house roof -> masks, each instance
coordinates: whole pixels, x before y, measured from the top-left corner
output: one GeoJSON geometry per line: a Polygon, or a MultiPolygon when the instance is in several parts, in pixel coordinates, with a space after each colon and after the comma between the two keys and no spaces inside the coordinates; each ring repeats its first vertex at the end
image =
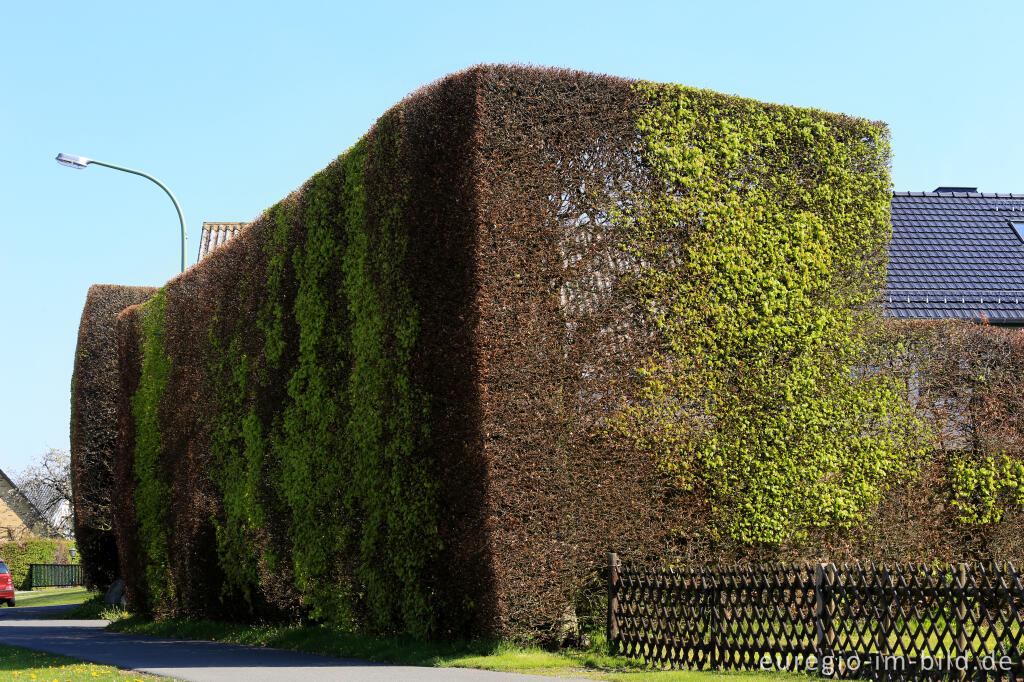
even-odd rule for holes
{"type": "Polygon", "coordinates": [[[893,194],[891,206],[893,234],[889,249],[886,314],[898,318],[952,318],[978,320],[984,317],[996,324],[1024,324],[1024,242],[1012,223],[1024,223],[1024,194],[978,193],[975,188],[940,187],[936,192],[897,192],[893,194]]]}
{"type": "MultiPolygon", "coordinates": [[[[55,537],[57,533],[53,526],[48,521],[4,472],[0,469],[0,497],[5,507],[15,514],[27,530],[41,537],[55,537]]],[[[0,531],[11,531],[15,529],[0,528],[0,531]]],[[[0,534],[0,541],[7,539],[0,534]]]]}
{"type": "Polygon", "coordinates": [[[203,224],[198,257],[197,262],[202,260],[206,255],[232,238],[245,227],[250,223],[238,222],[204,222],[203,224]]]}

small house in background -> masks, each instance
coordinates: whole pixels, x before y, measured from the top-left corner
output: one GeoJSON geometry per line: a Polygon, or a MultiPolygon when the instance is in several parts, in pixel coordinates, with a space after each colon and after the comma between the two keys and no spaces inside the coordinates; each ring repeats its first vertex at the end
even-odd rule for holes
{"type": "Polygon", "coordinates": [[[45,538],[57,537],[58,533],[6,474],[0,469],[0,542],[17,541],[23,540],[33,536],[45,538]]]}
{"type": "Polygon", "coordinates": [[[981,193],[974,187],[938,187],[934,192],[897,192],[893,194],[891,208],[893,234],[889,249],[886,313],[889,317],[908,319],[958,319],[979,321],[985,318],[994,325],[1024,327],[1024,194],[981,193]]]}
{"type": "Polygon", "coordinates": [[[250,224],[243,222],[204,222],[202,228],[202,232],[197,262],[201,261],[208,254],[231,239],[250,224]]]}

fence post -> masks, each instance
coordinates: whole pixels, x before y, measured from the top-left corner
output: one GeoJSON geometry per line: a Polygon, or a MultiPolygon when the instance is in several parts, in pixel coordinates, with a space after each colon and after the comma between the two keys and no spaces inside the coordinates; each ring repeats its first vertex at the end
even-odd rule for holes
{"type": "MultiPolygon", "coordinates": [[[[877,578],[880,572],[883,577],[879,584],[879,594],[876,603],[881,611],[881,617],[875,635],[875,642],[877,650],[877,659],[881,664],[881,669],[876,671],[877,680],[884,682],[893,679],[899,679],[898,673],[890,674],[886,657],[890,653],[889,644],[889,638],[892,628],[892,619],[891,615],[892,605],[896,601],[892,598],[893,588],[892,577],[887,566],[883,562],[880,567],[872,566],[872,573],[877,578]]],[[[898,564],[893,567],[893,570],[899,572],[900,568],[898,564]]]]}
{"type": "Polygon", "coordinates": [[[820,563],[816,566],[814,582],[815,603],[816,655],[819,661],[833,653],[834,640],[835,636],[833,620],[834,606],[834,595],[832,587],[835,581],[835,568],[833,564],[820,563]]]}
{"type": "MultiPolygon", "coordinates": [[[[960,562],[957,567],[956,581],[957,587],[956,613],[957,625],[956,629],[957,633],[956,645],[958,656],[966,656],[968,647],[966,627],[967,627],[967,564],[960,562]]],[[[961,680],[966,678],[966,671],[959,671],[957,678],[961,680]]]]}
{"type": "Polygon", "coordinates": [[[608,556],[608,607],[607,640],[612,654],[618,653],[619,626],[617,618],[618,606],[619,569],[621,565],[617,553],[611,552],[608,556]]]}
{"type": "Polygon", "coordinates": [[[889,638],[892,627],[891,608],[890,602],[893,584],[891,576],[883,563],[882,568],[884,576],[884,580],[881,586],[881,594],[879,600],[879,604],[882,611],[882,616],[876,636],[876,646],[880,655],[884,656],[889,653],[889,638]]]}
{"type": "Polygon", "coordinates": [[[710,657],[709,666],[711,670],[722,669],[725,658],[722,630],[721,595],[719,576],[712,572],[711,577],[711,590],[710,637],[710,657]]]}

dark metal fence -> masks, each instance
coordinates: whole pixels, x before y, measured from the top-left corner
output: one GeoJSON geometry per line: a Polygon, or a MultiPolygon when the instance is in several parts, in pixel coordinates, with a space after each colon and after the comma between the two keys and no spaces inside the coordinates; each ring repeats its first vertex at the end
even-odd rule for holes
{"type": "Polygon", "coordinates": [[[80,586],[85,583],[81,564],[30,564],[30,585],[32,589],[43,587],[57,587],[80,586]]]}
{"type": "Polygon", "coordinates": [[[623,564],[614,553],[609,558],[608,640],[615,652],[663,667],[747,670],[796,670],[814,672],[830,677],[900,680],[1023,679],[1024,673],[1024,577],[1010,564],[985,563],[926,565],[918,564],[872,565],[795,564],[789,565],[711,566],[647,569],[623,564]]]}

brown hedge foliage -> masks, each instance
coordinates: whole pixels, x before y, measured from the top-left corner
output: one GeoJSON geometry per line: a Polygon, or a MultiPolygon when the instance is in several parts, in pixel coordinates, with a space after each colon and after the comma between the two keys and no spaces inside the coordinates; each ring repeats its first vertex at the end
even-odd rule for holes
{"type": "Polygon", "coordinates": [[[670,503],[671,489],[650,458],[621,442],[601,437],[601,418],[630,389],[630,373],[644,354],[645,334],[627,306],[604,293],[594,271],[604,269],[612,246],[599,238],[615,193],[628,186],[638,191],[646,181],[639,163],[634,130],[639,104],[629,81],[569,71],[535,71],[505,67],[487,69],[481,87],[478,245],[476,252],[479,316],[475,346],[480,356],[482,454],[489,474],[486,503],[499,632],[539,632],[557,625],[570,608],[589,595],[609,549],[640,557],[666,552],[672,530],[681,526],[688,505],[670,503]]]}
{"type": "MultiPolygon", "coordinates": [[[[142,307],[133,305],[118,316],[121,382],[118,414],[121,432],[116,471],[117,541],[130,604],[137,610],[225,618],[291,613],[297,609],[298,596],[290,587],[289,572],[285,566],[277,575],[265,569],[263,584],[269,587],[261,603],[251,606],[238,594],[227,592],[219,564],[213,519],[223,512],[210,475],[210,436],[213,425],[210,412],[216,410],[214,378],[209,376],[207,343],[212,336],[215,318],[228,329],[247,323],[253,327],[265,292],[247,283],[260,279],[265,269],[268,220],[262,219],[163,288],[166,304],[163,343],[172,360],[168,389],[159,407],[161,450],[159,476],[171,492],[165,503],[169,526],[174,529],[167,555],[172,565],[167,567],[174,593],[169,603],[155,603],[145,576],[148,563],[140,538],[140,526],[135,497],[140,475],[136,467],[136,428],[132,399],[138,391],[143,360],[142,307]]],[[[286,518],[269,516],[263,541],[279,544],[282,557],[291,552],[285,536],[286,518]]],[[[257,359],[262,353],[262,340],[252,328],[242,335],[244,354],[257,359]]],[[[268,378],[269,395],[263,397],[270,405],[279,406],[284,380],[272,374],[268,378]]],[[[291,338],[285,347],[295,348],[291,338]]],[[[284,202],[296,200],[297,193],[284,202]]]]}
{"type": "Polygon", "coordinates": [[[876,549],[860,549],[889,559],[914,560],[971,560],[990,559],[1020,561],[1024,558],[1024,507],[1024,412],[1021,401],[1020,378],[1024,372],[1024,330],[953,321],[890,321],[886,327],[885,346],[891,354],[887,366],[905,379],[909,396],[931,428],[934,444],[933,457],[921,465],[920,474],[895,489],[873,523],[876,549]]]}
{"type": "MultiPolygon", "coordinates": [[[[1024,560],[1024,509],[1019,476],[994,474],[988,485],[968,486],[967,497],[955,463],[965,458],[973,472],[984,472],[986,463],[994,460],[1024,467],[1024,413],[1021,409],[1020,378],[1024,372],[1024,330],[951,320],[887,320],[875,340],[875,368],[899,377],[923,420],[930,426],[932,449],[910,475],[891,481],[885,495],[858,527],[849,530],[821,529],[802,543],[756,546],[727,543],[705,543],[675,550],[686,561],[851,561],[908,562],[997,560],[1019,562],[1024,560]],[[963,518],[970,510],[990,512],[987,518],[963,518]]],[[[691,527],[698,529],[706,522],[706,516],[696,515],[691,527]]]]}
{"type": "Polygon", "coordinates": [[[118,438],[117,414],[118,368],[116,318],[121,311],[150,297],[157,290],[149,287],[128,287],[112,285],[93,285],[88,291],[80,325],[72,380],[70,434],[74,505],[74,526],[86,582],[90,587],[105,587],[118,575],[118,560],[110,504],[113,485],[113,464],[118,438]]]}
{"type": "Polygon", "coordinates": [[[125,580],[127,601],[134,606],[139,600],[137,588],[142,562],[138,539],[138,527],[134,504],[135,473],[132,463],[135,440],[134,425],[131,410],[126,408],[126,397],[134,394],[139,384],[140,352],[137,317],[139,305],[132,305],[121,311],[116,318],[117,350],[120,370],[118,380],[118,399],[116,412],[118,432],[118,438],[112,470],[113,486],[111,497],[116,544],[119,562],[119,575],[125,580]]]}
{"type": "MultiPolygon", "coordinates": [[[[439,550],[422,578],[439,621],[432,634],[512,634],[553,629],[594,580],[603,553],[612,546],[650,555],[663,550],[676,523],[665,501],[667,486],[653,464],[622,445],[605,442],[593,428],[599,417],[581,408],[580,397],[594,392],[579,364],[600,361],[603,373],[624,373],[630,339],[611,343],[602,331],[621,314],[610,306],[589,308],[567,324],[560,302],[565,271],[566,225],[607,199],[587,191],[610,181],[642,183],[632,145],[633,95],[628,81],[569,71],[480,66],[435,83],[399,104],[401,165],[392,167],[367,157],[367,207],[382,217],[404,192],[401,223],[409,245],[401,268],[420,318],[411,361],[412,380],[429,398],[426,420],[431,437],[415,451],[437,484],[439,550]]],[[[159,476],[173,493],[168,503],[170,599],[152,604],[143,576],[134,491],[138,483],[132,406],[142,360],[138,308],[121,314],[121,445],[118,463],[118,539],[131,599],[158,612],[217,616],[284,615],[306,612],[287,559],[295,552],[289,532],[295,518],[278,485],[285,455],[265,455],[258,498],[266,517],[251,534],[257,589],[250,593],[226,579],[217,552],[217,526],[226,522],[222,494],[212,477],[211,440],[216,428],[218,378],[210,366],[211,349],[237,344],[233,352],[249,364],[240,415],[252,410],[268,439],[275,431],[299,349],[296,265],[306,251],[310,182],[225,246],[165,286],[166,314],[161,341],[170,359],[170,373],[159,411],[161,446],[159,476]],[[268,299],[281,314],[281,357],[267,360],[268,299]]],[[[348,581],[366,574],[338,557],[348,581]]],[[[370,150],[380,134],[375,128],[366,138],[370,150]]]]}
{"type": "MultiPolygon", "coordinates": [[[[651,351],[652,332],[640,310],[608,292],[621,250],[605,229],[630,196],[642,194],[652,181],[643,163],[636,123],[644,105],[631,81],[565,70],[482,65],[444,79],[415,93],[383,116],[363,140],[226,245],[163,287],[163,325],[146,332],[142,308],[127,308],[118,319],[121,372],[116,496],[118,545],[132,603],[155,613],[220,617],[301,616],[429,636],[487,635],[551,637],[600,591],[600,568],[609,549],[638,560],[675,553],[694,559],[787,548],[739,548],[678,541],[676,530],[700,527],[711,503],[700,489],[681,493],[651,457],[605,429],[607,416],[637,390],[636,368],[651,351]],[[167,354],[168,371],[155,412],[155,432],[140,433],[141,387],[146,348],[167,354]],[[168,533],[166,548],[139,533],[147,523],[168,533]],[[161,488],[171,491],[157,516],[150,495],[161,488]],[[151,467],[141,442],[159,445],[158,465],[151,467]]],[[[807,157],[800,179],[812,185],[817,162],[807,157]]]]}

